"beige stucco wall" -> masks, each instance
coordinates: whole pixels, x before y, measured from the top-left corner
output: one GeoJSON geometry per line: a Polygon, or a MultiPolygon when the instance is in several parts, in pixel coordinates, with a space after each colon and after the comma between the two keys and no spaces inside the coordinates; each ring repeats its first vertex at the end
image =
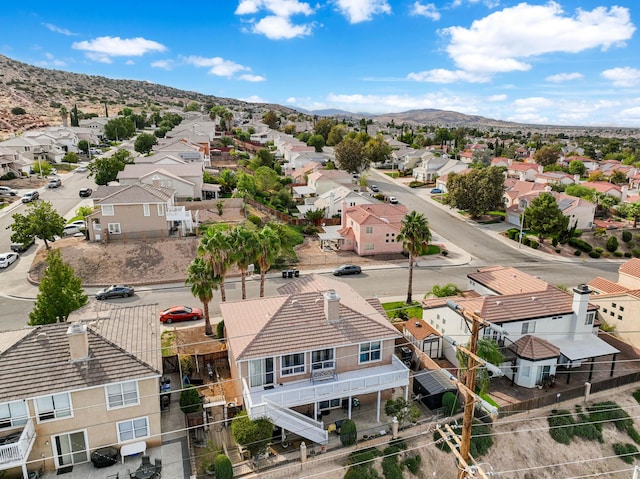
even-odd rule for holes
{"type": "MultiPolygon", "coordinates": [[[[155,203],[149,205],[150,216],[144,216],[144,209],[142,204],[126,205],[114,205],[114,216],[106,216],[102,215],[101,210],[88,218],[90,240],[96,241],[96,234],[100,234],[102,240],[109,236],[115,239],[128,233],[152,232],[159,233],[157,236],[164,236],[168,235],[170,226],[165,216],[158,216],[158,207],[155,203]],[[108,234],[108,223],[120,223],[121,234],[108,234]],[[99,220],[101,230],[96,230],[93,225],[95,220],[99,220]]],[[[166,203],[163,207],[164,214],[166,214],[166,203]]]]}
{"type": "Polygon", "coordinates": [[[635,347],[640,347],[640,300],[631,295],[613,295],[600,298],[596,295],[592,295],[590,299],[591,303],[599,305],[598,318],[605,321],[609,325],[615,327],[614,334],[635,347]],[[613,304],[616,305],[614,309],[613,304]]]}

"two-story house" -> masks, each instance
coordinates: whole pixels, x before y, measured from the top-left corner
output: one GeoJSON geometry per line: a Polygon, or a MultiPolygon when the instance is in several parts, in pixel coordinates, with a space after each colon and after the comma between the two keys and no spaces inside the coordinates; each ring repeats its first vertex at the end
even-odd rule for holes
{"type": "MultiPolygon", "coordinates": [[[[468,342],[469,334],[464,316],[465,311],[472,312],[491,325],[499,326],[501,330],[484,329],[484,336],[497,340],[505,349],[506,362],[499,366],[515,385],[530,388],[540,384],[545,376],[556,376],[556,370],[561,367],[568,371],[600,357],[612,355],[614,366],[616,355],[619,351],[597,336],[596,312],[599,307],[589,302],[590,288],[580,284],[569,293],[514,268],[506,267],[492,267],[481,269],[468,275],[468,286],[481,296],[456,299],[457,308],[451,307],[451,303],[441,303],[426,307],[423,302],[423,318],[442,334],[460,343],[468,342]]],[[[458,365],[455,347],[446,341],[443,348],[443,355],[453,364],[458,365]]]]}
{"type": "Polygon", "coordinates": [[[158,185],[162,188],[167,188],[175,190],[175,200],[197,199],[199,200],[203,198],[203,165],[197,163],[167,164],[145,163],[139,164],[135,164],[127,164],[124,169],[118,173],[117,178],[120,185],[125,186],[140,183],[152,185],[158,185]]]}
{"type": "Polygon", "coordinates": [[[343,208],[357,205],[372,204],[379,202],[368,195],[360,193],[346,187],[338,187],[327,192],[317,197],[307,198],[304,205],[296,206],[301,216],[310,211],[325,209],[325,218],[331,218],[337,215],[341,217],[343,208]]]}
{"type": "Polygon", "coordinates": [[[339,170],[316,170],[308,175],[307,186],[313,189],[316,195],[320,195],[340,186],[352,187],[353,183],[353,179],[352,175],[345,171],[339,170]]]}
{"type": "Polygon", "coordinates": [[[240,389],[238,395],[251,418],[267,416],[279,427],[320,444],[327,444],[328,433],[319,413],[348,404],[349,418],[354,397],[361,403],[375,403],[379,422],[384,400],[390,396],[392,388],[405,388],[405,398],[408,394],[409,370],[394,354],[395,340],[402,337],[387,318],[378,299],[365,299],[348,285],[332,278],[311,274],[279,288],[280,296],[222,303],[220,307],[226,330],[231,377],[240,389]]]}
{"type": "Polygon", "coordinates": [[[58,323],[15,331],[0,332],[0,438],[0,470],[21,469],[23,479],[27,479],[29,470],[57,470],[89,461],[92,450],[106,446],[119,447],[126,444],[144,441],[149,448],[161,444],[160,404],[158,395],[161,366],[160,344],[156,305],[149,305],[121,308],[94,302],[73,313],[69,323],[58,323]]]}

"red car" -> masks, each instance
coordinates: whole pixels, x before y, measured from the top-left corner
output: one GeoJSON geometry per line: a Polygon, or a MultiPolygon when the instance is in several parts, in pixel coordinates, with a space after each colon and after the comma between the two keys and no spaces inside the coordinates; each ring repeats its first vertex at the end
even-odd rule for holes
{"type": "Polygon", "coordinates": [[[193,308],[186,306],[172,306],[160,312],[160,321],[164,323],[171,324],[172,322],[193,320],[192,321],[203,319],[204,315],[202,310],[198,308],[193,308]]]}

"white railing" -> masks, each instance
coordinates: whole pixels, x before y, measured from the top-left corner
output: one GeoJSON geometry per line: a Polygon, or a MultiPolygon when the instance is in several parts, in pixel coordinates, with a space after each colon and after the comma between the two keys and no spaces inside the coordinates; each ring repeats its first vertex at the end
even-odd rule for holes
{"type": "Polygon", "coordinates": [[[3,445],[0,446],[0,465],[7,467],[10,464],[18,465],[25,462],[27,459],[35,438],[35,433],[33,421],[29,419],[22,431],[18,440],[12,443],[3,445]]]}
{"type": "Polygon", "coordinates": [[[324,428],[323,422],[317,421],[291,409],[284,409],[278,405],[268,400],[265,400],[265,411],[267,416],[278,426],[288,431],[320,444],[328,444],[328,433],[324,428]]]}

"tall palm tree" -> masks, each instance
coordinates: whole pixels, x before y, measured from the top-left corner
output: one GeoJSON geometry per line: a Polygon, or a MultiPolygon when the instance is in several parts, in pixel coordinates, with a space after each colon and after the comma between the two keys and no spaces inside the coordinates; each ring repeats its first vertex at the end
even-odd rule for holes
{"type": "Polygon", "coordinates": [[[256,263],[258,254],[258,239],[256,231],[245,226],[239,226],[230,231],[231,239],[233,246],[235,263],[238,267],[241,273],[241,278],[242,300],[246,299],[246,275],[250,264],[256,263]]]}
{"type": "Polygon", "coordinates": [[[402,222],[402,226],[399,234],[396,239],[403,242],[403,247],[409,252],[409,276],[407,297],[406,304],[412,304],[412,294],[413,272],[415,258],[426,253],[431,236],[427,218],[423,214],[413,211],[404,216],[402,222]]]}
{"type": "Polygon", "coordinates": [[[202,236],[198,249],[198,253],[203,259],[209,263],[213,274],[220,277],[220,290],[222,303],[226,301],[225,278],[233,262],[232,257],[232,247],[229,234],[228,232],[214,227],[209,227],[202,236]]]}
{"type": "Polygon", "coordinates": [[[257,259],[260,269],[260,297],[264,297],[264,292],[265,274],[279,255],[281,250],[281,239],[275,230],[267,224],[257,233],[257,242],[258,250],[257,259]]]}
{"type": "Polygon", "coordinates": [[[209,304],[213,298],[213,291],[218,289],[221,280],[220,276],[214,275],[211,269],[211,264],[201,257],[197,257],[192,260],[187,269],[187,276],[185,282],[190,288],[191,293],[201,301],[203,305],[203,309],[205,320],[205,334],[210,337],[213,333],[210,321],[209,310],[209,304]]]}

